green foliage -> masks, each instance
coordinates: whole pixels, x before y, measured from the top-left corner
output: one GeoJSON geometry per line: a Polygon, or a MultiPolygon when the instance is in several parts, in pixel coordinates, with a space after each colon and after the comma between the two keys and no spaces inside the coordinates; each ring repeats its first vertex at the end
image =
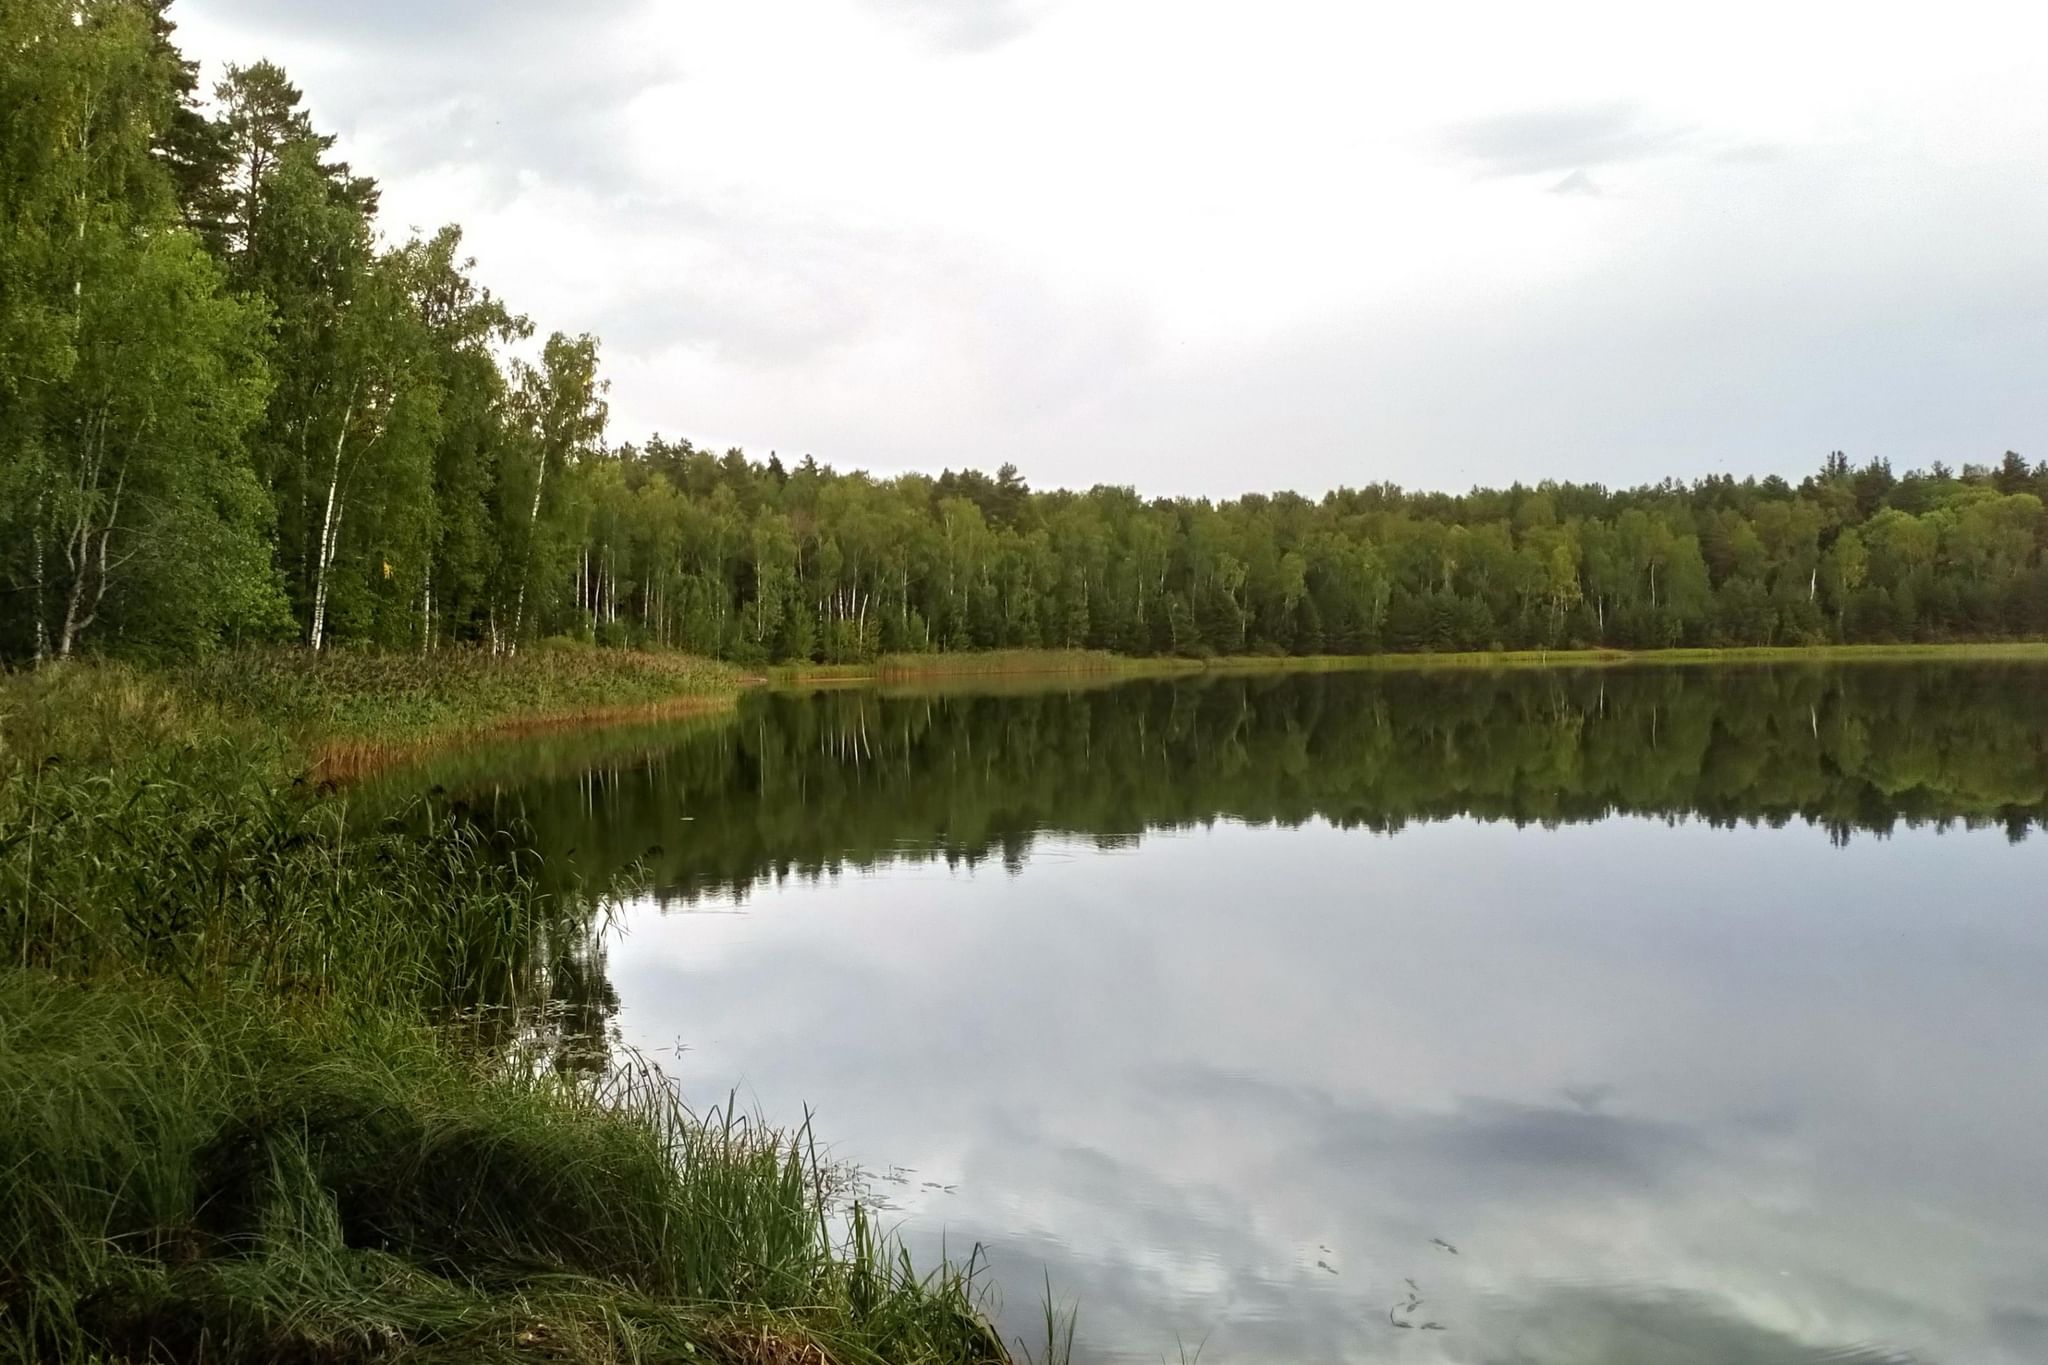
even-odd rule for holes
{"type": "Polygon", "coordinates": [[[262,413],[270,382],[260,356],[261,305],[227,295],[222,270],[180,224],[169,178],[151,150],[172,119],[181,68],[140,6],[24,0],[0,26],[0,103],[11,112],[0,132],[0,575],[0,650],[39,657],[72,654],[95,626],[136,650],[189,652],[238,629],[261,631],[277,619],[276,588],[269,570],[268,502],[247,461],[243,437],[262,413]]]}

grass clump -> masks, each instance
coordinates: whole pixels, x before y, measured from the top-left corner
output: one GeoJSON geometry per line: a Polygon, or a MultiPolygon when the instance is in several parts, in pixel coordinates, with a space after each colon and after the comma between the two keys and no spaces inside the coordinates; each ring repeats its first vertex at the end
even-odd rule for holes
{"type": "Polygon", "coordinates": [[[0,970],[0,1351],[20,1360],[665,1360],[1004,1361],[1005,1352],[974,1308],[976,1288],[967,1270],[919,1278],[856,1209],[843,1236],[833,1235],[828,1182],[805,1135],[779,1133],[724,1113],[700,1121],[645,1077],[593,1088],[555,1075],[485,1069],[430,1031],[382,1011],[288,1009],[261,992],[196,998],[166,989],[91,990],[21,968],[0,970]]]}

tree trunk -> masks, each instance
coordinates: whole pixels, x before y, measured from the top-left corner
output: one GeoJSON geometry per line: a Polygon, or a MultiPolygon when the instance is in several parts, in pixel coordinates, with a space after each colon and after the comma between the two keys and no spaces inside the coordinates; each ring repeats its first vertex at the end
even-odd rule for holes
{"type": "Polygon", "coordinates": [[[340,431],[335,446],[317,553],[314,601],[309,634],[310,648],[317,653],[323,648],[330,570],[340,517],[340,477],[349,424],[353,417],[355,391],[352,386],[350,401],[345,405],[340,431]]]}
{"type": "Polygon", "coordinates": [[[57,657],[70,658],[78,636],[93,623],[108,588],[108,546],[113,531],[117,525],[125,486],[125,460],[120,468],[108,505],[96,526],[90,517],[102,473],[100,462],[106,448],[107,413],[101,408],[97,433],[87,440],[88,457],[80,482],[81,506],[67,553],[73,573],[57,647],[57,657]]]}
{"type": "Polygon", "coordinates": [[[70,658],[78,636],[95,621],[108,587],[108,546],[118,515],[125,475],[125,469],[117,483],[104,525],[82,536],[80,566],[73,579],[57,651],[59,658],[70,658]],[[88,580],[92,583],[90,606],[86,606],[88,580]]]}
{"type": "Polygon", "coordinates": [[[32,579],[34,594],[33,610],[35,619],[34,634],[34,660],[39,664],[45,660],[49,648],[48,629],[46,617],[45,550],[44,530],[42,521],[45,493],[39,489],[36,501],[36,510],[33,524],[32,579]]]}
{"type": "Polygon", "coordinates": [[[540,451],[535,487],[530,507],[528,536],[521,579],[516,596],[515,611],[508,651],[515,654],[524,629],[524,602],[528,579],[532,575],[533,541],[543,494],[547,464],[546,449],[540,451]]]}
{"type": "Polygon", "coordinates": [[[59,634],[56,652],[59,659],[71,657],[75,639],[81,627],[79,620],[89,570],[83,565],[90,560],[89,544],[83,554],[77,557],[82,565],[74,574],[70,588],[66,596],[66,608],[59,634]]]}

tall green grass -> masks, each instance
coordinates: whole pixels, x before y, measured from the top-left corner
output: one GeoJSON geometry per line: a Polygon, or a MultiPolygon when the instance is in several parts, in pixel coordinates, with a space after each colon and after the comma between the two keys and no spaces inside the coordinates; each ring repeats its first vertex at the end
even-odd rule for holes
{"type": "Polygon", "coordinates": [[[335,1361],[361,1360],[1002,1362],[1008,1356],[980,1314],[972,1266],[921,1276],[856,1207],[843,1234],[833,1233],[830,1179],[805,1133],[779,1133],[725,1112],[693,1117],[658,1080],[629,1072],[605,1087],[481,1067],[426,1030],[379,1012],[292,1008],[259,991],[196,997],[163,986],[87,990],[43,972],[0,969],[0,1354],[22,1360],[335,1361]]]}
{"type": "Polygon", "coordinates": [[[305,665],[244,655],[169,676],[83,665],[0,679],[0,1359],[214,1362],[383,1360],[977,1362],[1008,1359],[982,1313],[976,1262],[920,1274],[859,1208],[847,1209],[805,1135],[777,1133],[727,1113],[693,1117],[653,1071],[568,1057],[545,1033],[551,982],[592,938],[595,901],[543,890],[530,856],[451,810],[414,809],[398,820],[350,821],[347,790],[302,778],[305,736],[349,716],[411,732],[501,710],[538,677],[557,699],[599,677],[527,665],[465,699],[456,673],[431,663],[417,702],[348,698],[345,689],[403,675],[401,661],[305,665]]]}
{"type": "Polygon", "coordinates": [[[288,997],[335,997],[396,1008],[456,1010],[511,1001],[562,908],[534,886],[516,846],[448,813],[351,831],[343,799],[269,776],[258,740],[231,734],[142,747],[115,764],[38,745],[0,773],[0,940],[8,963],[85,981],[141,976],[168,978],[189,988],[250,986],[288,997]]]}
{"type": "Polygon", "coordinates": [[[559,779],[632,764],[665,753],[687,736],[712,732],[732,724],[738,709],[722,708],[713,712],[583,727],[550,728],[543,732],[476,737],[459,745],[432,747],[414,761],[387,766],[350,785],[349,802],[358,814],[399,809],[425,788],[477,791],[516,774],[521,782],[559,779]]]}
{"type": "Polygon", "coordinates": [[[170,682],[199,700],[249,711],[303,740],[415,741],[520,720],[653,704],[688,697],[729,697],[739,688],[739,673],[724,664],[677,653],[544,645],[507,658],[471,649],[449,649],[426,655],[336,651],[315,655],[299,650],[230,651],[172,672],[170,682]]]}

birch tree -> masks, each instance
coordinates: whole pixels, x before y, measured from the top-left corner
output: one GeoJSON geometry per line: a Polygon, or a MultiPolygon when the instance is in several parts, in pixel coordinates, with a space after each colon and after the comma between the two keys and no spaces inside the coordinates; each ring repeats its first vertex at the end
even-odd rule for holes
{"type": "Polygon", "coordinates": [[[317,652],[329,641],[338,589],[356,633],[375,636],[380,596],[398,605],[403,592],[382,590],[405,570],[418,574],[431,552],[433,513],[433,453],[440,431],[441,390],[432,366],[428,336],[407,292],[406,258],[394,253],[372,263],[336,320],[330,382],[323,388],[324,409],[307,417],[324,460],[317,472],[317,532],[313,546],[307,642],[317,652]]]}
{"type": "Polygon", "coordinates": [[[510,391],[497,362],[498,349],[531,335],[531,324],[474,280],[475,261],[462,255],[462,231],[451,224],[425,240],[410,240],[397,254],[405,289],[425,334],[440,399],[432,478],[432,511],[423,555],[401,577],[418,604],[418,646],[429,651],[451,632],[468,631],[487,616],[486,589],[499,547],[491,520],[492,497],[512,414],[510,391]]]}
{"type": "Polygon", "coordinates": [[[562,474],[599,448],[606,424],[605,383],[598,375],[598,342],[587,333],[573,338],[558,332],[547,339],[538,365],[519,364],[513,409],[519,434],[506,444],[506,468],[500,480],[504,543],[511,547],[504,558],[501,595],[506,610],[492,612],[492,648],[515,652],[527,632],[529,597],[537,582],[562,582],[555,563],[571,546],[543,522],[543,511],[562,474]]]}

